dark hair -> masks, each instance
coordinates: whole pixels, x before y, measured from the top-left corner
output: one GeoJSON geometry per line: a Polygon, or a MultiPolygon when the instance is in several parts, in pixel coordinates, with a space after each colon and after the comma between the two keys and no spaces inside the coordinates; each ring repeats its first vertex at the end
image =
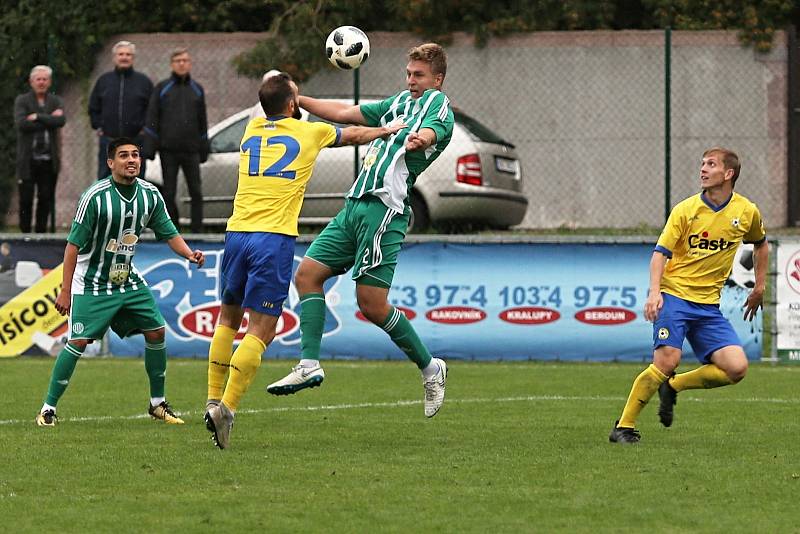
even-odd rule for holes
{"type": "Polygon", "coordinates": [[[141,150],[139,146],[133,139],[126,137],[119,137],[110,141],[107,148],[107,159],[114,159],[117,150],[120,146],[127,145],[133,145],[141,150]]]}
{"type": "Polygon", "coordinates": [[[418,60],[423,61],[429,64],[431,68],[431,72],[435,75],[439,74],[446,77],[447,65],[447,55],[444,49],[439,45],[435,43],[426,43],[409,49],[408,55],[408,59],[412,61],[418,60]]]}
{"type": "Polygon", "coordinates": [[[702,154],[704,158],[712,154],[718,154],[723,164],[725,170],[729,169],[733,170],[732,183],[734,186],[739,176],[741,168],[741,164],[738,155],[731,150],[717,146],[718,147],[713,147],[707,150],[702,154]]]}
{"type": "Polygon", "coordinates": [[[291,84],[292,79],[290,75],[284,71],[280,73],[269,77],[261,84],[259,91],[259,100],[264,111],[267,116],[282,114],[289,102],[293,101],[294,93],[291,84]]]}

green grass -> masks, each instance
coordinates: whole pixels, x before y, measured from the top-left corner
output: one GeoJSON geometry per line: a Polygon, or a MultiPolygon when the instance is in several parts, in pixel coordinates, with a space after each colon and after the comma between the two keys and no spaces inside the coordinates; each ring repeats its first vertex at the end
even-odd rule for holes
{"type": "Polygon", "coordinates": [[[554,532],[641,531],[666,532],[789,532],[798,529],[797,495],[800,491],[799,368],[753,365],[746,380],[734,388],[680,393],[674,427],[665,430],[657,422],[655,402],[645,409],[639,425],[644,439],[637,447],[608,444],[607,435],[642,364],[451,363],[446,402],[438,416],[428,421],[421,410],[422,389],[416,370],[407,362],[326,362],[327,377],[323,387],[280,399],[266,395],[264,385],[287,372],[292,362],[265,361],[236,418],[230,450],[214,449],[202,422],[206,372],[204,361],[170,361],[167,386],[170,402],[188,420],[185,426],[170,426],[144,418],[148,390],[142,360],[94,359],[80,362],[69,389],[59,405],[60,423],[56,428],[37,428],[32,421],[47,387],[52,359],[0,360],[0,512],[6,532],[212,532],[268,531],[273,532],[554,532]]]}

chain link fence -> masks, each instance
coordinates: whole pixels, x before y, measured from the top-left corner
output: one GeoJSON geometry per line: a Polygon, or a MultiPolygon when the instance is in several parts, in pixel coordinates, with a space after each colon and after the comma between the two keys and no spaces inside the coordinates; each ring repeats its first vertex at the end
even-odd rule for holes
{"type": "MultiPolygon", "coordinates": [[[[486,48],[476,48],[470,36],[456,35],[446,46],[450,60],[444,88],[459,115],[452,144],[420,179],[414,199],[419,226],[429,221],[434,227],[469,231],[479,228],[650,228],[662,226],[667,207],[698,191],[699,160],[705,148],[721,144],[738,152],[744,165],[736,189],[759,204],[769,227],[785,226],[787,209],[786,124],[787,69],[785,36],[778,34],[772,52],[763,55],[740,45],[734,32],[672,32],[671,76],[666,77],[664,31],[547,32],[490,40],[486,48]],[[666,200],[665,86],[671,84],[671,195],[666,200]]],[[[56,196],[56,229],[68,229],[80,192],[96,179],[97,138],[88,122],[88,96],[98,75],[112,68],[111,45],[124,38],[137,44],[135,67],[156,82],[169,76],[170,51],[179,46],[188,47],[193,59],[192,77],[205,87],[212,153],[201,169],[207,229],[223,230],[235,189],[238,144],[251,108],[256,104],[259,81],[237,75],[230,60],[259,41],[259,34],[124,34],[108,42],[89,81],[57,86],[57,93],[64,98],[67,123],[62,132],[62,166],[56,196]]],[[[370,32],[372,55],[358,74],[361,101],[392,95],[405,87],[406,50],[420,42],[414,35],[370,32]]],[[[357,157],[352,146],[324,151],[312,178],[302,215],[305,223],[322,224],[342,206],[342,196],[352,180],[357,157]]],[[[354,74],[329,68],[301,84],[301,92],[310,96],[353,98],[354,74]]],[[[179,177],[178,205],[183,219],[190,215],[184,178],[179,177]]],[[[14,203],[7,223],[15,225],[18,205],[14,203]]],[[[159,164],[150,161],[148,174],[159,174],[159,164]]]]}

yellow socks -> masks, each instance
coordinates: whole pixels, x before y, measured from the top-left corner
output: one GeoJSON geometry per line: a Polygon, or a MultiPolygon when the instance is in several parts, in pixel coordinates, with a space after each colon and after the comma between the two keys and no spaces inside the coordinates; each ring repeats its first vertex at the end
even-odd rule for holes
{"type": "Polygon", "coordinates": [[[657,391],[659,387],[668,377],[652,364],[647,368],[641,372],[634,381],[633,385],[621,417],[617,426],[621,427],[634,428],[636,420],[644,407],[650,399],[657,391]]]}
{"type": "Polygon", "coordinates": [[[225,325],[217,325],[214,332],[209,351],[208,380],[208,399],[218,400],[222,398],[226,377],[231,359],[233,350],[233,342],[237,331],[225,325]]]}
{"type": "Polygon", "coordinates": [[[677,392],[689,389],[709,389],[733,384],[733,382],[723,370],[713,364],[707,364],[688,372],[678,374],[670,380],[670,384],[677,392]]]}
{"type": "Polygon", "coordinates": [[[258,337],[248,334],[241,342],[230,360],[230,376],[221,401],[231,410],[235,411],[238,407],[241,398],[254,378],[261,363],[261,358],[266,346],[258,337]]]}

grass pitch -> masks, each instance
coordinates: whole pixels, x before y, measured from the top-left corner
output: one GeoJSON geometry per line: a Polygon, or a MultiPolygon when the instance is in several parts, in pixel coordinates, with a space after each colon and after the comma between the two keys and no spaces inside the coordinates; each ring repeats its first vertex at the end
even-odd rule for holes
{"type": "Polygon", "coordinates": [[[168,364],[167,397],[188,424],[174,427],[146,418],[147,382],[141,359],[94,359],[81,361],[59,408],[60,424],[54,428],[37,428],[32,421],[45,394],[53,359],[0,359],[0,515],[6,532],[177,532],[310,531],[333,532],[591,532],[604,531],[703,532],[789,532],[798,530],[797,496],[800,492],[800,368],[753,364],[747,378],[736,387],[680,393],[673,428],[663,429],[657,421],[657,399],[645,409],[639,425],[644,440],[636,447],[608,444],[608,433],[642,364],[472,363],[451,361],[445,405],[430,421],[423,416],[421,381],[409,362],[324,362],[327,377],[322,387],[279,399],[265,393],[266,384],[286,374],[293,362],[265,360],[237,415],[229,450],[215,449],[202,422],[206,374],[205,361],[175,360],[168,364]]]}

